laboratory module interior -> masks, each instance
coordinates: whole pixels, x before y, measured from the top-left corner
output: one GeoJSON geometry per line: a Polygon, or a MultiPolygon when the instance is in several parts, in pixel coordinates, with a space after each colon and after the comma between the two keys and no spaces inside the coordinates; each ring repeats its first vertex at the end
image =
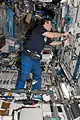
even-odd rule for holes
{"type": "Polygon", "coordinates": [[[80,120],[80,64],[80,0],[0,0],[0,120],[80,120]],[[16,83],[21,72],[21,51],[23,50],[23,46],[29,39],[32,33],[33,29],[40,24],[40,20],[44,17],[45,18],[46,17],[50,19],[52,24],[52,30],[55,32],[59,32],[63,33],[67,31],[68,33],[69,31],[70,36],[55,38],[54,40],[52,37],[52,41],[64,41],[68,39],[69,41],[66,45],[62,45],[54,46],[45,45],[44,49],[42,53],[42,58],[40,61],[41,66],[42,70],[42,80],[41,89],[39,90],[32,90],[32,84],[36,84],[36,80],[33,78],[34,74],[32,73],[31,72],[28,80],[26,80],[25,87],[24,89],[18,89],[17,91],[16,87],[15,89],[16,83]],[[28,31],[29,29],[30,27],[30,31],[28,31]]]}

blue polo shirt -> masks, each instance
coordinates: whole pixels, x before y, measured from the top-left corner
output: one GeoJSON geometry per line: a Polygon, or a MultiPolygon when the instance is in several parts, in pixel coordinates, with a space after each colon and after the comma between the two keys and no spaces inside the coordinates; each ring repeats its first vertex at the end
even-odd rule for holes
{"type": "Polygon", "coordinates": [[[41,34],[43,34],[44,33],[48,31],[42,26],[39,26],[34,29],[30,38],[27,42],[27,43],[26,47],[25,45],[26,49],[28,49],[33,52],[36,52],[41,53],[41,52],[43,49],[45,45],[47,45],[53,41],[49,38],[47,38],[41,34]]]}

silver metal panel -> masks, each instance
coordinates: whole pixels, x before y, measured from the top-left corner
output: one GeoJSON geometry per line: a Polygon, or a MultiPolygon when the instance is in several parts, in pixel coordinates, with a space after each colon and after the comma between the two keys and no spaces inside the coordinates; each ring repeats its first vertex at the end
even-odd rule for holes
{"type": "Polygon", "coordinates": [[[21,110],[20,116],[20,120],[43,120],[42,109],[40,108],[25,108],[21,110]]]}

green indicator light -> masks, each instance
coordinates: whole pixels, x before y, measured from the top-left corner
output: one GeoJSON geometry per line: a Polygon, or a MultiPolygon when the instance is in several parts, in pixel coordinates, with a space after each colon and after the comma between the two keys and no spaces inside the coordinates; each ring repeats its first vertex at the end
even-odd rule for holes
{"type": "Polygon", "coordinates": [[[54,119],[57,120],[59,120],[59,118],[54,119]]]}

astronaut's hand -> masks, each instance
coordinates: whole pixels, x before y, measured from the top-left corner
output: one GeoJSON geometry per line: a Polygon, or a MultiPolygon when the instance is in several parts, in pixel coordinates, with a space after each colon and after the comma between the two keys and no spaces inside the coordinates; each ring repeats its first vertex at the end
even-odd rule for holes
{"type": "Polygon", "coordinates": [[[65,36],[69,36],[71,34],[69,32],[65,32],[64,35],[65,36]]]}
{"type": "Polygon", "coordinates": [[[72,42],[72,38],[69,38],[65,40],[64,43],[64,47],[70,45],[72,42]]]}

